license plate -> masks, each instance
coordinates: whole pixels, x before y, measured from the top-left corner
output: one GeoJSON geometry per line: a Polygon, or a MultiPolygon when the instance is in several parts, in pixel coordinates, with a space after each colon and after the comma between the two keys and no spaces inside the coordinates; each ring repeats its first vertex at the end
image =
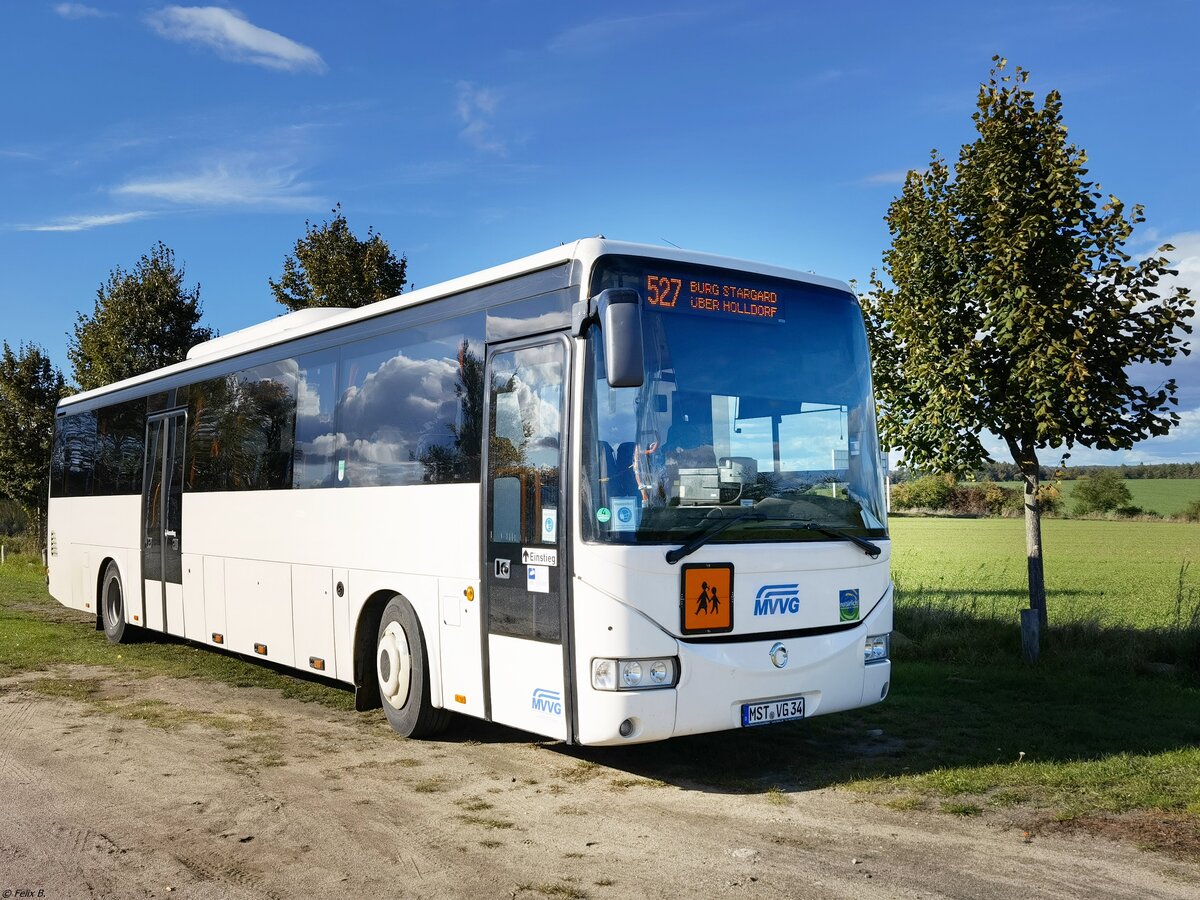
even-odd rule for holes
{"type": "Polygon", "coordinates": [[[743,704],[741,708],[741,718],[743,727],[772,724],[783,721],[802,719],[805,714],[805,702],[803,696],[751,704],[743,704]]]}

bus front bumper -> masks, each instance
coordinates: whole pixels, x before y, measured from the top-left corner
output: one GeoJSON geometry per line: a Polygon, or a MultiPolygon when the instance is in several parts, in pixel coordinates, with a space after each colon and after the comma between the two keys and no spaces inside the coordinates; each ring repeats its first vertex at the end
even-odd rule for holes
{"type": "Polygon", "coordinates": [[[892,589],[890,585],[882,598],[856,627],[826,633],[728,642],[675,640],[679,663],[679,681],[674,689],[612,692],[598,691],[586,683],[580,685],[587,714],[580,717],[579,741],[586,744],[613,745],[645,742],[678,736],[743,728],[743,706],[799,697],[804,697],[804,718],[871,705],[885,699],[890,688],[891,662],[889,658],[864,663],[864,646],[868,636],[888,634],[892,631],[892,589]],[[776,664],[783,656],[774,650],[781,643],[786,652],[786,664],[776,664]]]}

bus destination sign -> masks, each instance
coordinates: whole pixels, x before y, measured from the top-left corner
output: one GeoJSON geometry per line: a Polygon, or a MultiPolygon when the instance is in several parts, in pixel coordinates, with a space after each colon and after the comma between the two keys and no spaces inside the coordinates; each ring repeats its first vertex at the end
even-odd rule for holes
{"type": "Polygon", "coordinates": [[[648,305],[660,309],[746,320],[782,322],[783,310],[777,292],[731,281],[685,278],[650,273],[646,277],[646,299],[648,305]]]}

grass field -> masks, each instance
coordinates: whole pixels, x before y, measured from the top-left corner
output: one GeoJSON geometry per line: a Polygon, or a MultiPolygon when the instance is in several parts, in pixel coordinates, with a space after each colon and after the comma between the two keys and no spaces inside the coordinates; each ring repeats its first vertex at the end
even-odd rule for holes
{"type": "MultiPolygon", "coordinates": [[[[1200,859],[1200,558],[1200,526],[1169,523],[1053,520],[1045,522],[1046,564],[1051,625],[1038,666],[1022,661],[1017,610],[1026,604],[1023,528],[1020,520],[893,518],[893,571],[898,586],[891,694],[886,702],[864,709],[767,728],[675,739],[671,744],[611,749],[562,748],[562,752],[695,788],[762,795],[766,801],[821,786],[852,790],[891,808],[970,816],[998,812],[1006,821],[1032,831],[1062,822],[1124,836],[1140,845],[1200,859]]],[[[0,677],[47,668],[56,688],[58,664],[83,663],[111,668],[125,676],[163,674],[277,689],[285,694],[346,710],[353,704],[349,692],[279,673],[261,664],[170,640],[111,647],[84,616],[59,606],[45,594],[40,566],[12,560],[0,570],[0,677]]],[[[61,683],[63,697],[72,697],[70,683],[61,683]]]]}
{"type": "MultiPolygon", "coordinates": [[[[1102,625],[1151,628],[1171,626],[1200,602],[1200,525],[1188,523],[1043,519],[1043,551],[1050,623],[1093,620],[1102,625]]],[[[893,575],[906,599],[964,606],[978,616],[1014,618],[1018,609],[1028,605],[1024,527],[1023,519],[892,518],[890,524],[893,540],[893,575]]]]}
{"type": "Polygon", "coordinates": [[[103,633],[89,627],[87,616],[60,606],[46,594],[42,565],[25,557],[10,558],[7,564],[0,567],[0,677],[31,671],[44,670],[56,664],[110,665],[129,673],[149,676],[161,674],[184,678],[196,677],[235,685],[274,688],[293,698],[318,701],[333,707],[349,709],[353,706],[353,695],[319,681],[298,678],[228,653],[218,652],[174,640],[131,643],[117,647],[108,643],[103,633]]]}
{"type": "MultiPolygon", "coordinates": [[[[1188,504],[1200,498],[1200,479],[1129,479],[1124,482],[1130,490],[1132,498],[1131,503],[1146,511],[1168,516],[1179,514],[1188,504]]],[[[1064,497],[1066,512],[1073,508],[1072,494],[1079,480],[1065,480],[1056,483],[1064,497]]],[[[1006,487],[1022,490],[1020,482],[999,482],[1006,487]]]]}
{"type": "Polygon", "coordinates": [[[974,815],[1000,808],[1039,809],[1048,820],[1117,823],[1133,841],[1200,857],[1200,526],[1194,524],[1057,520],[1043,522],[1050,629],[1037,667],[1021,663],[1017,610],[1027,605],[1023,520],[895,518],[891,522],[897,599],[894,692],[885,705],[852,715],[877,726],[905,747],[891,772],[879,770],[847,784],[897,808],[937,809],[957,815],[974,815]],[[1138,814],[1153,810],[1165,829],[1158,837],[1146,836],[1138,814]]]}

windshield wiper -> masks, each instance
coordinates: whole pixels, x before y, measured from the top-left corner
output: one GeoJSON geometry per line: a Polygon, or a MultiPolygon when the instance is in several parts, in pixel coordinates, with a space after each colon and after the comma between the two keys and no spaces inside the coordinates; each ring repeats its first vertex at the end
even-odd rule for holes
{"type": "Polygon", "coordinates": [[[851,542],[860,548],[873,559],[877,559],[882,551],[879,546],[866,539],[843,530],[831,527],[818,525],[812,522],[802,523],[804,529],[851,542]]]}
{"type": "Polygon", "coordinates": [[[883,552],[879,546],[861,537],[831,526],[819,525],[811,521],[792,519],[781,517],[764,517],[764,520],[785,523],[785,524],[767,526],[765,527],[780,529],[798,527],[802,530],[813,531],[828,536],[853,543],[860,548],[874,560],[883,552]]]}
{"type": "Polygon", "coordinates": [[[665,558],[669,564],[674,564],[697,550],[714,537],[736,523],[750,520],[757,521],[764,521],[770,518],[761,513],[755,512],[747,512],[728,518],[723,518],[717,522],[708,525],[702,528],[681,546],[666,553],[665,558]]]}
{"type": "Polygon", "coordinates": [[[665,557],[668,564],[673,564],[692,553],[716,536],[736,523],[748,521],[761,522],[777,522],[785,524],[767,526],[776,528],[796,527],[853,543],[873,559],[877,559],[882,552],[879,546],[866,539],[837,528],[819,525],[813,522],[782,517],[769,516],[758,512],[749,512],[721,520],[702,529],[680,547],[667,552],[665,557]]]}

